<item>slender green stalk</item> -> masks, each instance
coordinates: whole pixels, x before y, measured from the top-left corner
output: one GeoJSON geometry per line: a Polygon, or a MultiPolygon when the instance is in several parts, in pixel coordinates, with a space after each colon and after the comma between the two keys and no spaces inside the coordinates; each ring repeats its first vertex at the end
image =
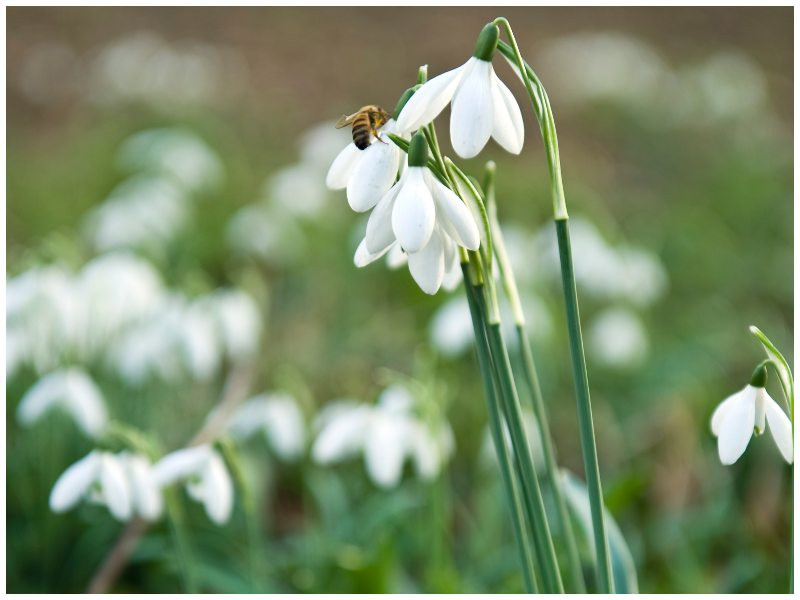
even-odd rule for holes
{"type": "Polygon", "coordinates": [[[485,201],[493,235],[495,252],[502,282],[512,309],[526,384],[530,392],[532,407],[541,436],[545,467],[545,478],[549,485],[558,520],[560,532],[565,544],[567,553],[569,582],[574,593],[584,593],[585,589],[577,543],[571,521],[568,514],[555,458],[555,449],[550,430],[549,423],[532,352],[525,326],[525,317],[514,274],[506,250],[502,233],[497,217],[497,204],[495,200],[495,164],[491,161],[486,165],[484,184],[485,201]]]}
{"type": "Polygon", "coordinates": [[[520,496],[519,483],[516,479],[510,454],[503,435],[496,385],[492,369],[488,342],[485,329],[485,322],[478,308],[476,297],[481,291],[471,284],[467,264],[462,262],[466,292],[472,319],[479,365],[486,397],[491,433],[500,465],[502,478],[512,516],[514,534],[521,560],[526,593],[538,593],[533,551],[531,547],[523,506],[520,496]]]}
{"type": "Polygon", "coordinates": [[[573,269],[568,224],[567,219],[558,219],[556,223],[560,261],[569,335],[570,350],[577,401],[577,412],[582,453],[586,473],[592,519],[597,565],[598,582],[601,593],[613,593],[613,582],[607,537],[604,522],[602,490],[597,455],[587,374],[581,330],[577,294],[573,269]]]}
{"type": "MultiPolygon", "coordinates": [[[[499,318],[494,318],[489,314],[486,331],[499,389],[516,459],[515,463],[518,470],[528,514],[534,533],[534,542],[543,564],[542,577],[546,593],[563,593],[563,586],[553,544],[538,480],[535,471],[528,441],[524,429],[519,401],[509,358],[500,328],[499,318]]],[[[481,295],[477,299],[478,306],[482,314],[486,314],[486,301],[481,295]]],[[[494,291],[490,289],[488,293],[494,295],[494,291]]]]}
{"type": "Polygon", "coordinates": [[[175,551],[178,561],[179,572],[183,583],[185,593],[192,594],[197,593],[197,589],[193,571],[189,554],[189,546],[186,536],[183,511],[180,503],[177,497],[175,489],[167,489],[165,492],[165,501],[167,516],[175,547],[175,551]]]}
{"type": "Polygon", "coordinates": [[[495,20],[495,24],[504,28],[511,45],[500,41],[497,48],[518,68],[540,126],[546,152],[561,265],[572,367],[575,384],[579,430],[592,518],[598,587],[601,593],[613,593],[613,581],[607,535],[604,520],[602,492],[594,433],[588,382],[580,323],[568,228],[568,216],[562,180],[557,138],[552,110],[547,94],[540,80],[522,57],[508,21],[502,17],[495,20]]]}

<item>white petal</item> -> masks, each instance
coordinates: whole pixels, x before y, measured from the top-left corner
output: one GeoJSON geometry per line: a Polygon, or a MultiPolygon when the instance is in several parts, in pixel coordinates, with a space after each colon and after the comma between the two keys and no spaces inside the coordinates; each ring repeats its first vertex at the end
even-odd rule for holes
{"type": "Polygon", "coordinates": [[[400,481],[407,443],[407,429],[405,420],[385,417],[375,418],[368,433],[365,446],[365,457],[368,474],[374,483],[383,488],[394,487],[400,481]]]}
{"type": "Polygon", "coordinates": [[[492,82],[493,105],[494,117],[492,136],[505,150],[514,154],[520,154],[524,141],[524,127],[520,109],[511,92],[492,70],[491,78],[492,82]]]}
{"type": "Polygon", "coordinates": [[[153,468],[153,476],[158,486],[162,487],[178,480],[200,472],[204,467],[211,455],[211,448],[207,444],[175,451],[167,455],[157,462],[153,468]]]}
{"type": "Polygon", "coordinates": [[[405,174],[406,179],[400,187],[392,212],[392,228],[397,239],[406,252],[411,253],[419,251],[428,243],[435,225],[435,208],[433,199],[424,179],[425,167],[409,167],[405,174]]]}
{"type": "Polygon", "coordinates": [[[304,419],[295,400],[287,394],[272,394],[266,402],[266,433],[271,446],[283,460],[294,460],[299,456],[305,446],[306,436],[304,419]]]}
{"type": "Polygon", "coordinates": [[[711,418],[711,430],[714,436],[718,436],[723,418],[729,408],[734,405],[736,398],[741,394],[745,392],[747,388],[743,388],[743,389],[729,396],[718,405],[714,411],[711,418]]]}
{"type": "Polygon", "coordinates": [[[412,431],[410,443],[412,456],[416,467],[417,472],[422,479],[432,479],[438,474],[441,465],[442,459],[439,447],[436,441],[428,430],[426,426],[420,423],[415,423],[412,431]]]}
{"type": "Polygon", "coordinates": [[[442,282],[442,286],[445,290],[450,291],[454,290],[462,280],[462,273],[459,254],[457,250],[455,242],[448,238],[444,240],[445,244],[445,274],[442,282]]]}
{"type": "Polygon", "coordinates": [[[437,231],[432,235],[428,244],[418,252],[408,254],[409,269],[413,278],[425,293],[433,295],[438,291],[442,283],[444,275],[444,250],[441,233],[437,231]]]}
{"type": "Polygon", "coordinates": [[[729,465],[737,461],[745,450],[753,433],[755,417],[755,389],[748,385],[745,390],[739,394],[726,410],[719,427],[718,446],[718,452],[722,464],[729,465]]]}
{"type": "Polygon", "coordinates": [[[456,242],[470,250],[478,250],[480,243],[480,232],[469,209],[457,195],[431,175],[429,180],[436,203],[437,215],[440,220],[446,220],[451,226],[456,242]]]}
{"type": "Polygon", "coordinates": [[[131,497],[124,468],[120,460],[116,457],[108,453],[103,453],[100,460],[99,477],[103,502],[107,505],[113,516],[119,520],[126,521],[131,517],[131,497]]]}
{"type": "Polygon", "coordinates": [[[457,154],[463,158],[470,158],[475,156],[483,149],[492,133],[493,121],[491,64],[477,59],[469,73],[465,76],[453,98],[450,126],[451,143],[457,154]]]}
{"type": "Polygon", "coordinates": [[[100,460],[100,454],[96,451],[92,451],[86,456],[68,467],[57,480],[50,495],[49,502],[51,510],[55,512],[62,512],[70,509],[83,497],[97,477],[100,460]]]}
{"type": "Polygon", "coordinates": [[[146,520],[153,521],[159,518],[163,510],[163,499],[159,488],[156,483],[152,474],[152,467],[149,461],[143,456],[136,455],[128,457],[128,469],[131,485],[134,507],[138,514],[146,520]]]}
{"type": "Polygon", "coordinates": [[[406,264],[407,262],[407,255],[399,243],[391,245],[387,258],[387,264],[390,269],[396,269],[406,264]]]}
{"type": "Polygon", "coordinates": [[[359,268],[366,266],[377,260],[386,254],[391,249],[399,246],[394,240],[382,250],[376,253],[370,253],[366,245],[366,239],[364,239],[357,248],[354,257],[354,265],[359,268]]]}
{"type": "Polygon", "coordinates": [[[326,184],[328,188],[335,190],[345,188],[360,160],[363,156],[362,152],[352,143],[346,146],[336,157],[330,167],[326,177],[326,184]]]}
{"type": "Polygon", "coordinates": [[[364,406],[356,406],[348,409],[344,409],[331,418],[324,426],[318,435],[313,445],[311,453],[313,460],[321,465],[339,461],[349,457],[363,447],[363,442],[369,415],[369,408],[364,406]]]}
{"type": "Polygon", "coordinates": [[[405,135],[434,120],[452,98],[455,91],[474,59],[474,58],[461,66],[439,75],[428,81],[412,95],[402,110],[397,120],[396,130],[401,135],[405,135]]]}
{"type": "Polygon", "coordinates": [[[95,437],[101,434],[108,422],[108,416],[101,392],[92,379],[84,372],[78,369],[70,369],[67,378],[67,394],[65,400],[65,407],[70,413],[78,426],[90,437],[95,437]]]}
{"type": "Polygon", "coordinates": [[[375,206],[382,197],[392,186],[395,181],[400,163],[400,156],[401,150],[391,141],[383,143],[376,141],[362,151],[364,155],[354,170],[347,184],[347,198],[352,209],[357,212],[363,212],[375,206]]]}
{"type": "Polygon", "coordinates": [[[233,487],[231,479],[221,457],[215,451],[209,460],[206,470],[203,475],[206,493],[203,502],[209,518],[217,524],[222,525],[229,519],[233,505],[233,487]]]}
{"type": "Polygon", "coordinates": [[[790,464],[793,462],[793,451],[792,428],[790,420],[780,407],[769,395],[763,388],[759,392],[763,397],[767,422],[773,438],[784,459],[790,464]]]}
{"type": "Polygon", "coordinates": [[[370,215],[367,224],[365,239],[366,248],[370,254],[376,254],[380,252],[395,240],[395,236],[392,227],[392,214],[396,198],[401,188],[404,183],[404,179],[400,179],[380,200],[370,215]]]}

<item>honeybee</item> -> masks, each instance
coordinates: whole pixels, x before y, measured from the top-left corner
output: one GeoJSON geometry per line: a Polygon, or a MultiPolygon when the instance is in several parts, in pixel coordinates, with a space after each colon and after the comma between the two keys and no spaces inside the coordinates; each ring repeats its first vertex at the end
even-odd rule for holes
{"type": "Polygon", "coordinates": [[[386,111],[375,105],[366,105],[353,114],[341,117],[336,124],[336,128],[341,128],[352,123],[352,135],[353,141],[358,149],[363,150],[367,148],[370,144],[370,136],[374,135],[379,142],[386,143],[379,138],[377,130],[389,120],[390,116],[386,111]]]}

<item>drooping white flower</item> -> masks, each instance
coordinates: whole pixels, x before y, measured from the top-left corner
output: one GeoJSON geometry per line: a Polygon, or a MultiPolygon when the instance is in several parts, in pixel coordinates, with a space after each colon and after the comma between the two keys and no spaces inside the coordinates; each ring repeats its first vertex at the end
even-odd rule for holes
{"type": "Polygon", "coordinates": [[[621,307],[615,307],[604,310],[593,319],[589,326],[587,336],[587,347],[596,361],[608,367],[617,368],[624,368],[641,363],[646,357],[649,346],[647,331],[640,317],[630,309],[621,307]]]}
{"type": "Polygon", "coordinates": [[[195,500],[202,503],[210,519],[220,526],[229,520],[233,505],[233,484],[220,454],[208,445],[201,445],[175,451],[162,458],[153,468],[153,475],[157,484],[162,487],[178,481],[183,481],[189,495],[195,500]]]}
{"type": "Polygon", "coordinates": [[[792,424],[782,408],[770,396],[764,387],[767,373],[765,365],[760,365],[754,372],[750,383],[740,391],[730,396],[718,405],[711,417],[711,431],[718,439],[718,454],[723,465],[734,464],[744,452],[753,434],[762,435],[767,425],[773,439],[785,461],[791,464],[793,460],[792,424]]]}
{"type": "Polygon", "coordinates": [[[294,398],[285,393],[273,393],[256,396],[243,403],[234,413],[229,424],[229,431],[233,437],[244,440],[259,432],[263,433],[269,444],[281,458],[288,461],[297,459],[302,452],[306,442],[306,433],[302,414],[294,398]]]}
{"type": "Polygon", "coordinates": [[[108,415],[102,394],[90,376],[81,369],[75,367],[52,372],[38,381],[26,392],[17,408],[17,418],[23,425],[31,425],[36,422],[52,409],[60,408],[67,412],[79,427],[90,437],[95,437],[102,433],[108,423],[108,415]]]}
{"type": "Polygon", "coordinates": [[[126,471],[130,489],[133,510],[141,517],[149,521],[155,521],[162,515],[164,503],[160,488],[154,476],[153,466],[148,458],[141,454],[124,452],[118,455],[122,461],[126,471]]]}
{"type": "Polygon", "coordinates": [[[409,150],[409,165],[398,182],[391,187],[376,205],[368,220],[365,238],[357,250],[354,261],[357,266],[364,266],[384,255],[397,242],[408,255],[409,270],[421,289],[429,294],[435,294],[443,282],[445,274],[458,267],[457,245],[475,251],[480,245],[479,229],[470,211],[457,195],[436,179],[427,167],[427,143],[423,135],[419,133],[412,138],[409,150]]]}
{"type": "Polygon", "coordinates": [[[401,163],[403,152],[388,138],[388,134],[396,131],[395,119],[390,119],[378,129],[378,138],[372,137],[370,146],[363,150],[358,149],[354,143],[348,144],[337,156],[331,165],[326,178],[326,185],[333,190],[346,188],[348,201],[352,209],[357,212],[363,212],[373,207],[389,189],[395,181],[401,163]]]}
{"type": "Polygon", "coordinates": [[[364,405],[349,401],[342,401],[329,405],[319,416],[317,422],[318,433],[312,448],[312,459],[319,464],[329,464],[345,460],[359,453],[363,453],[368,475],[376,485],[386,488],[394,487],[399,483],[406,458],[412,458],[418,475],[423,479],[430,479],[436,476],[451,455],[454,447],[452,431],[444,419],[439,419],[435,422],[427,422],[415,413],[415,401],[408,389],[400,385],[394,385],[384,390],[375,406],[364,405]]]}
{"type": "Polygon", "coordinates": [[[51,492],[49,502],[51,509],[55,512],[65,512],[82,500],[86,499],[106,505],[113,516],[122,521],[128,520],[132,514],[132,497],[123,462],[116,456],[110,453],[94,450],[80,460],[68,467],[57,480],[51,492]]]}
{"type": "Polygon", "coordinates": [[[491,61],[498,39],[498,31],[496,25],[488,24],[479,37],[474,55],[463,65],[433,78],[424,84],[407,102],[397,118],[397,131],[404,135],[414,131],[430,122],[452,101],[450,128],[451,142],[456,153],[463,158],[475,157],[492,137],[508,152],[519,154],[524,143],[524,127],[519,107],[511,92],[495,74],[491,61]]]}

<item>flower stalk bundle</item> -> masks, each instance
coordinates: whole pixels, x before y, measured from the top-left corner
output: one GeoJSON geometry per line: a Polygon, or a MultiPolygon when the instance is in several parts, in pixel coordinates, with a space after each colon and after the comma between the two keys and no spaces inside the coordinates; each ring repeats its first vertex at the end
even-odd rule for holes
{"type": "Polygon", "coordinates": [[[605,594],[615,591],[600,479],[569,234],[568,218],[552,109],[541,81],[522,57],[508,20],[501,17],[486,25],[478,37],[473,55],[462,66],[427,80],[427,68],[421,68],[418,84],[404,93],[391,120],[377,134],[382,142],[389,140],[406,155],[406,160],[379,160],[378,155],[391,154],[386,148],[352,159],[354,145],[347,146],[332,164],[327,180],[331,188],[347,188],[349,202],[356,211],[371,210],[365,237],[355,254],[354,264],[361,268],[391,251],[406,254],[412,277],[425,293],[435,294],[455,265],[460,264],[471,316],[480,371],[488,409],[490,429],[499,460],[505,493],[510,509],[525,589],[529,592],[561,593],[586,591],[575,533],[568,511],[534,359],[525,329],[525,319],[498,223],[494,188],[495,165],[488,163],[482,185],[442,153],[433,120],[451,103],[450,136],[453,149],[463,159],[477,156],[491,137],[506,151],[519,155],[524,144],[524,127],[520,108],[507,86],[496,75],[491,61],[498,49],[522,80],[540,129],[546,153],[565,300],[565,308],[591,526],[594,590],[605,594]],[[512,308],[517,339],[522,359],[522,379],[530,394],[543,441],[544,470],[537,474],[523,424],[519,392],[502,327],[495,276],[498,275],[512,308]],[[354,203],[352,189],[379,191],[354,203]],[[548,515],[540,478],[545,484],[555,510],[548,515]],[[370,181],[353,182],[360,174],[369,174],[370,181]],[[358,173],[350,166],[359,159],[358,173]],[[499,40],[502,29],[508,42],[499,40]],[[556,543],[565,551],[556,553],[556,543]]]}

